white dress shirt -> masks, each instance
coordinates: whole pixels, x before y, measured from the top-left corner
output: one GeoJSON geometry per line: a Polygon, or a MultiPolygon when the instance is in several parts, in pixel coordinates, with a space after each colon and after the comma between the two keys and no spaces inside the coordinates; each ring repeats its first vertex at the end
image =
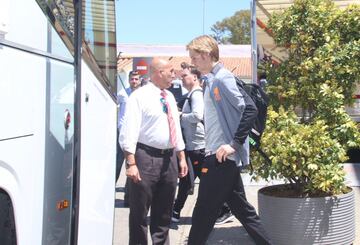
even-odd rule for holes
{"type": "MultiPolygon", "coordinates": [[[[124,120],[119,138],[119,142],[122,149],[130,153],[135,154],[137,142],[160,149],[166,149],[173,148],[170,139],[169,125],[167,115],[163,110],[163,105],[160,100],[161,98],[161,90],[151,82],[148,84],[138,89],[131,94],[127,102],[124,120]]],[[[170,107],[173,118],[175,122],[177,143],[176,144],[176,151],[182,151],[185,147],[184,142],[182,137],[178,111],[175,99],[171,92],[165,90],[167,94],[167,101],[170,107]]]]}
{"type": "Polygon", "coordinates": [[[124,119],[126,104],[128,98],[133,91],[132,91],[131,87],[127,87],[129,88],[124,89],[119,92],[117,96],[118,108],[118,130],[121,131],[121,127],[123,123],[124,119]]]}

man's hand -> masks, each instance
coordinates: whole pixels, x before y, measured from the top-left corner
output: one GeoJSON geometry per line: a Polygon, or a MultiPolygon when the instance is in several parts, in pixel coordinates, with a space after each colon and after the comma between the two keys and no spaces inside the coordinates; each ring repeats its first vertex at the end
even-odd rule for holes
{"type": "Polygon", "coordinates": [[[221,163],[226,160],[227,157],[232,154],[235,153],[235,149],[228,144],[224,144],[226,145],[222,145],[217,149],[216,153],[216,157],[219,163],[221,163]]]}
{"type": "Polygon", "coordinates": [[[126,176],[130,178],[135,182],[133,183],[137,183],[142,180],[141,179],[138,169],[136,165],[130,165],[126,170],[126,176]]]}
{"type": "Polygon", "coordinates": [[[179,178],[182,178],[186,176],[188,172],[188,168],[187,163],[184,157],[183,159],[179,159],[179,178]]]}
{"type": "Polygon", "coordinates": [[[186,176],[188,172],[188,166],[186,160],[184,151],[179,151],[178,150],[177,155],[179,162],[179,177],[182,178],[186,176]]]}
{"type": "Polygon", "coordinates": [[[130,153],[126,151],[125,150],[126,164],[126,176],[133,180],[135,184],[142,180],[141,179],[138,168],[137,168],[134,154],[130,153]]]}

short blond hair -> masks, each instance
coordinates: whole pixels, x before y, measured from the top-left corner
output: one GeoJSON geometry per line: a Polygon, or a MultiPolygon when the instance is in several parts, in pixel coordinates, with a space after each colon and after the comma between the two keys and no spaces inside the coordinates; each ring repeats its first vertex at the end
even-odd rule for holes
{"type": "Polygon", "coordinates": [[[193,39],[186,47],[187,50],[191,50],[200,53],[209,53],[210,56],[216,63],[219,59],[219,50],[217,42],[215,39],[208,35],[203,35],[193,39]]]}

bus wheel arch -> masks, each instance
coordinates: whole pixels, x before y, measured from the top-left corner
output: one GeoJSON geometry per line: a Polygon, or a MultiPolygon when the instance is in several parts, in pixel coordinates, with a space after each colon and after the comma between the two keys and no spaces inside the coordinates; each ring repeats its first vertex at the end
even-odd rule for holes
{"type": "Polygon", "coordinates": [[[12,201],[10,197],[6,191],[0,188],[0,238],[1,244],[6,245],[16,245],[17,243],[16,231],[14,211],[12,201]]]}

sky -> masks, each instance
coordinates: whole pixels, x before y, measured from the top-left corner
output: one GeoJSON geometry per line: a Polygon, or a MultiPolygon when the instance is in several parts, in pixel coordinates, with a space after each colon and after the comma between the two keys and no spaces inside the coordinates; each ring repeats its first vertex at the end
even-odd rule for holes
{"type": "Polygon", "coordinates": [[[175,44],[184,45],[190,42],[194,38],[200,35],[207,34],[213,34],[210,27],[218,21],[222,21],[224,18],[231,17],[237,11],[244,9],[250,9],[250,0],[150,0],[116,0],[116,15],[117,43],[126,44],[159,44],[163,45],[170,44],[175,44]]]}

